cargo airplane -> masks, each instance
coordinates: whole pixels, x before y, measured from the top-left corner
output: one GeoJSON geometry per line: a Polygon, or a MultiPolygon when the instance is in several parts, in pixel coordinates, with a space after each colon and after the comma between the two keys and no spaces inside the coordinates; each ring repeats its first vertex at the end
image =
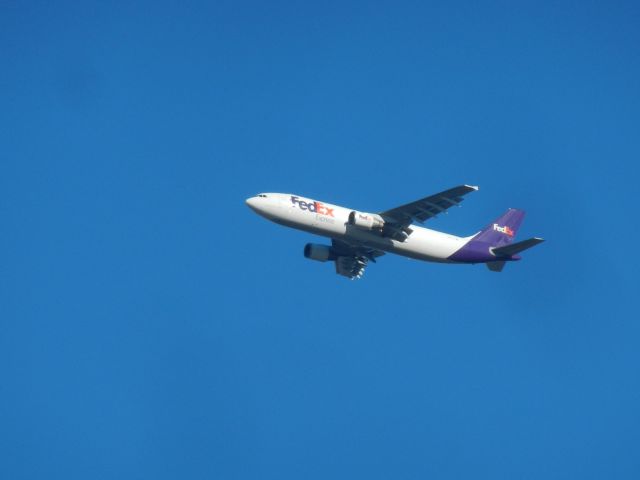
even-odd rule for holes
{"type": "Polygon", "coordinates": [[[304,257],[321,262],[334,261],[336,273],[352,279],[361,278],[367,264],[388,252],[424,261],[469,264],[484,263],[492,271],[501,272],[507,262],[520,260],[518,253],[541,243],[543,239],[535,237],[520,242],[512,243],[525,214],[521,209],[510,209],[478,233],[467,237],[460,237],[414,225],[434,217],[461,203],[466,194],[478,190],[476,186],[462,185],[407,204],[378,213],[366,213],[291,194],[275,193],[263,193],[245,200],[249,207],[260,215],[276,223],[331,238],[331,245],[307,244],[304,248],[304,257]]]}

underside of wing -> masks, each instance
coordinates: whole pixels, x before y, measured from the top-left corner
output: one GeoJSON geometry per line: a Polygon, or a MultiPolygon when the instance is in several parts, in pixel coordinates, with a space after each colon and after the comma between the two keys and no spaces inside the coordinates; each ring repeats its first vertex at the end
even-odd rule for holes
{"type": "Polygon", "coordinates": [[[382,212],[378,214],[386,220],[384,235],[402,241],[404,241],[411,232],[411,229],[407,227],[415,222],[421,223],[444,212],[453,206],[459,205],[463,200],[465,194],[478,190],[478,186],[462,185],[447,190],[395,208],[382,212]]]}
{"type": "Polygon", "coordinates": [[[352,279],[358,279],[362,277],[369,260],[375,262],[375,258],[385,254],[384,252],[370,248],[362,244],[358,244],[348,243],[344,241],[334,239],[332,242],[332,250],[335,256],[334,262],[335,262],[336,273],[352,279]]]}

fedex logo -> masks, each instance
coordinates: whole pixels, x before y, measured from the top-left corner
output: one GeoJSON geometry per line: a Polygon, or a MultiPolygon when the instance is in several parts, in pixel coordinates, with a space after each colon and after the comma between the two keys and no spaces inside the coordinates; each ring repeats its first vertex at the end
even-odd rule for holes
{"type": "Polygon", "coordinates": [[[504,227],[499,226],[496,222],[493,225],[493,230],[506,234],[509,236],[514,236],[514,233],[512,229],[505,225],[504,227]]]}
{"type": "Polygon", "coordinates": [[[333,211],[334,209],[326,207],[325,205],[321,203],[316,201],[312,202],[308,202],[300,200],[297,196],[291,196],[291,201],[293,205],[297,205],[301,210],[306,210],[310,212],[328,216],[334,217],[333,211]]]}

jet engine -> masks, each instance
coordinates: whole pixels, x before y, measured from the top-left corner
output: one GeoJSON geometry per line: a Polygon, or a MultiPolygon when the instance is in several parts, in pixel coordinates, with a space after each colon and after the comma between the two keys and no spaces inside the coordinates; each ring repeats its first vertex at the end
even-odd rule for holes
{"type": "Polygon", "coordinates": [[[306,258],[322,262],[335,259],[335,255],[334,255],[331,247],[326,245],[314,244],[309,243],[305,245],[304,250],[304,255],[306,258]]]}
{"type": "Polygon", "coordinates": [[[382,217],[376,214],[372,214],[359,212],[355,211],[351,211],[348,218],[348,223],[351,225],[363,230],[382,230],[384,226],[384,221],[382,217]]]}

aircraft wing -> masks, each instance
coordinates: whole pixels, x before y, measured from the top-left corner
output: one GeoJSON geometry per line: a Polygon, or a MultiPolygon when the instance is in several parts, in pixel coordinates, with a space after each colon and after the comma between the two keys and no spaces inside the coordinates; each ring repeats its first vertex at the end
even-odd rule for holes
{"type": "Polygon", "coordinates": [[[362,244],[355,244],[333,239],[332,242],[332,249],[336,255],[335,262],[336,273],[347,277],[351,279],[358,279],[362,277],[366,266],[369,260],[375,262],[376,257],[384,255],[384,252],[370,248],[362,244]]]}
{"type": "Polygon", "coordinates": [[[452,207],[460,204],[463,200],[463,196],[471,192],[479,190],[477,186],[461,185],[422,199],[379,213],[386,221],[384,235],[402,241],[404,241],[411,232],[409,225],[414,222],[422,223],[430,218],[434,217],[452,207]]]}

